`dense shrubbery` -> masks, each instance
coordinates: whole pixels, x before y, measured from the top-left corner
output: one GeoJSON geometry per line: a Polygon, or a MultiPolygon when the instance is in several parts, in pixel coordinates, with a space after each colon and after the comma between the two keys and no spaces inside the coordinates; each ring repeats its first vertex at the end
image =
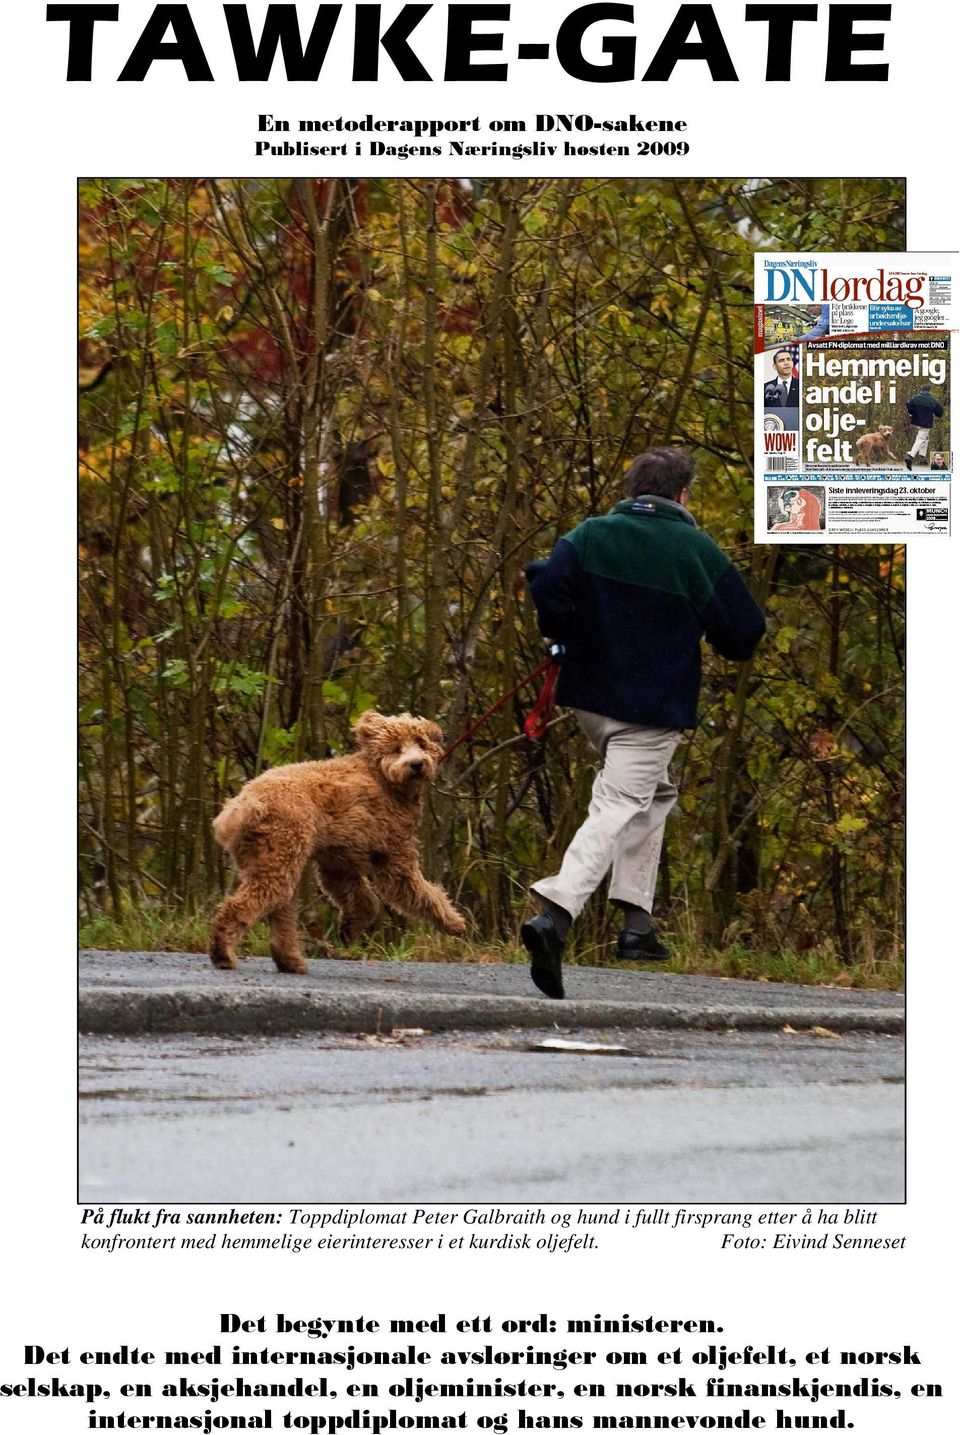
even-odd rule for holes
{"type": "MultiPolygon", "coordinates": [[[[677,753],[683,797],[666,842],[661,896],[688,935],[765,950],[830,946],[846,961],[896,957],[902,927],[903,553],[889,547],[762,548],[751,545],[751,274],[755,247],[894,248],[902,244],[902,192],[888,181],[612,182],[502,180],[462,187],[447,181],[100,182],[83,185],[81,200],[81,882],[86,915],[121,910],[125,899],[201,907],[226,879],[208,824],[222,797],[263,765],[340,750],[356,713],[369,705],[435,714],[453,737],[539,660],[541,650],[521,571],[584,515],[613,506],[628,458],[652,442],[692,445],[699,472],[693,507],[700,521],[737,560],[770,615],[769,639],[744,669],[708,659],[700,728],[677,753]]],[[[568,718],[538,748],[518,736],[518,706],[510,704],[448,763],[434,797],[427,858],[491,937],[513,932],[528,881],[562,849],[585,806],[592,766],[568,718]]],[[[597,934],[605,917],[599,898],[590,919],[597,934]]]]}

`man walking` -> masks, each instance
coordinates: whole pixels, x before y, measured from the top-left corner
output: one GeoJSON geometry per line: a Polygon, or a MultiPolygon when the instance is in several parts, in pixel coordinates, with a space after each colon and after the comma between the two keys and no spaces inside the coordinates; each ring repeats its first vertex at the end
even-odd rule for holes
{"type": "Polygon", "coordinates": [[[568,847],[558,873],[532,884],[542,913],[521,926],[521,939],[531,956],[531,980],[546,996],[563,998],[562,953],[569,928],[611,867],[610,898],[625,914],[616,952],[621,959],[664,959],[668,954],[650,920],[665,818],[678,796],[667,769],[684,729],[696,726],[702,636],[725,658],[742,661],[750,657],[765,631],[764,616],[728,559],[696,523],[687,506],[694,473],[690,455],[678,448],[651,448],[634,460],[627,473],[627,498],[605,516],[587,519],[558,542],[548,562],[537,565],[530,584],[542,634],[565,647],[556,700],[574,709],[587,738],[603,760],[586,818],[568,847]]]}
{"type": "Polygon", "coordinates": [[[921,386],[920,391],[907,401],[906,406],[911,424],[916,432],[912,447],[904,458],[907,469],[912,471],[914,458],[921,462],[926,460],[934,420],[942,416],[944,411],[942,405],[933,396],[931,382],[924,382],[921,386]]]}

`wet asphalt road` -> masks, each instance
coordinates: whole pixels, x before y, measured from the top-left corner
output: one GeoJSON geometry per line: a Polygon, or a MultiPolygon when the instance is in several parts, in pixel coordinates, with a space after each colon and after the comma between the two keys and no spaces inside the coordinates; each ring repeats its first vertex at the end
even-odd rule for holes
{"type": "Polygon", "coordinates": [[[80,1056],[80,1199],[85,1202],[130,1201],[283,1202],[740,1201],[876,1203],[903,1199],[903,1042],[898,1036],[868,1033],[636,1031],[510,1030],[383,1037],[336,1034],[278,1037],[189,1035],[81,1038],[80,1056]],[[539,1043],[555,1036],[626,1047],[624,1054],[547,1053],[539,1043]]]}

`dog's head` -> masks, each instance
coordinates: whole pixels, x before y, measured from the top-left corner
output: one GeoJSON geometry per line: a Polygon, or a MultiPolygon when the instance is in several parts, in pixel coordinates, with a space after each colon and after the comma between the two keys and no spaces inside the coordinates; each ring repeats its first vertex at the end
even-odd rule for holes
{"type": "Polygon", "coordinates": [[[879,436],[887,440],[892,435],[893,429],[889,426],[881,426],[877,431],[879,436]]]}
{"type": "Polygon", "coordinates": [[[443,750],[443,732],[437,725],[429,720],[406,713],[396,716],[386,716],[371,710],[362,713],[353,727],[360,750],[370,763],[376,767],[387,782],[396,787],[416,792],[434,779],[443,750]]]}

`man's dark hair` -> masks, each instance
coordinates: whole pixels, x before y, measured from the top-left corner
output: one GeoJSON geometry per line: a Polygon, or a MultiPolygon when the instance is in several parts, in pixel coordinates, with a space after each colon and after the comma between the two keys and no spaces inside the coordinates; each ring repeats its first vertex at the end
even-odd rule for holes
{"type": "Polygon", "coordinates": [[[693,460],[687,451],[681,448],[655,447],[645,451],[633,460],[626,474],[626,495],[630,498],[645,494],[667,498],[676,501],[683,490],[691,486],[694,476],[693,460]]]}
{"type": "Polygon", "coordinates": [[[773,355],[772,362],[775,364],[777,358],[782,354],[787,354],[793,362],[794,356],[793,351],[789,348],[784,347],[777,350],[773,355]]]}

